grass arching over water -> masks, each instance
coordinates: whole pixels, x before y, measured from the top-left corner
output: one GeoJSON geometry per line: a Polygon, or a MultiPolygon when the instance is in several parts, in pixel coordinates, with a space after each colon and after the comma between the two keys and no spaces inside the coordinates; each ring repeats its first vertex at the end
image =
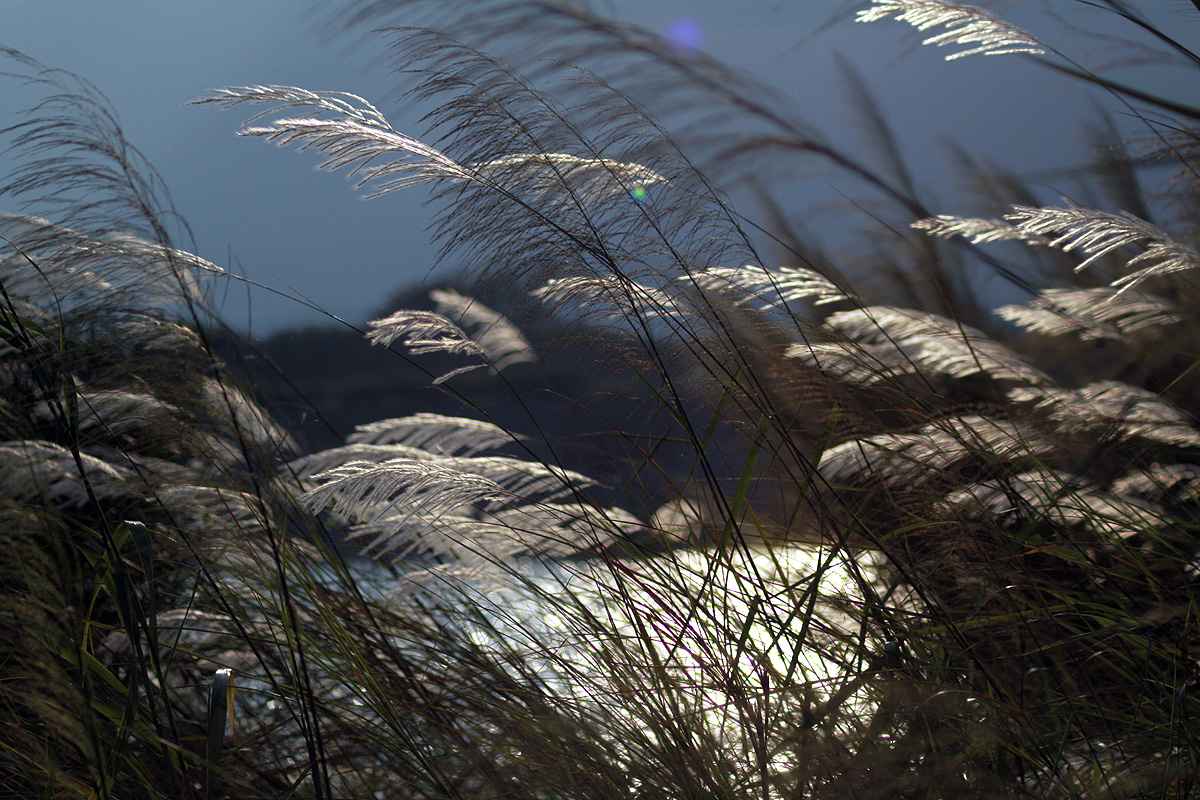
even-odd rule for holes
{"type": "MultiPolygon", "coordinates": [[[[1193,225],[1155,216],[1135,192],[1138,160],[1111,144],[1098,188],[1133,214],[1044,205],[1021,183],[995,177],[990,217],[946,217],[923,208],[895,153],[892,174],[879,173],[770,105],[719,64],[565,3],[492,2],[492,17],[446,12],[444,28],[390,32],[424,99],[437,99],[438,148],[398,131],[363,99],[285,87],[240,87],[213,93],[206,103],[261,109],[244,134],[314,150],[382,193],[428,183],[446,210],[439,231],[450,250],[474,258],[482,274],[522,283],[528,304],[599,328],[672,428],[635,441],[628,488],[601,495],[593,481],[487,421],[425,414],[362,427],[342,447],[303,456],[212,354],[198,284],[221,270],[169,245],[160,188],[87,86],[10,53],[51,95],[15,136],[9,193],[59,209],[61,220],[4,216],[4,488],[6,680],[0,695],[12,723],[0,738],[5,790],[17,796],[811,797],[1186,796],[1192,792],[1197,452],[1193,225]],[[799,152],[828,162],[890,200],[904,256],[880,256],[890,289],[852,287],[827,256],[775,225],[789,263],[765,269],[754,229],[717,188],[717,176],[799,152]],[[672,135],[644,112],[646,96],[714,111],[713,126],[755,135],[723,150],[723,140],[672,135]],[[954,277],[969,258],[1029,286],[1032,295],[990,317],[954,277]],[[329,528],[350,537],[396,574],[369,582],[337,556],[329,528]],[[232,728],[209,689],[216,669],[233,670],[232,728]],[[640,474],[659,470],[670,497],[634,497],[640,474]],[[1011,259],[990,254],[998,239],[1023,245],[1011,259]]],[[[443,292],[438,312],[400,310],[372,324],[371,339],[413,359],[451,353],[463,365],[429,376],[452,394],[466,367],[508,378],[531,349],[509,320],[466,298],[443,292]]],[[[987,52],[1053,50],[995,17],[939,0],[887,0],[864,15],[947,28],[937,40],[987,52]]],[[[1181,208],[1194,194],[1188,132],[1195,110],[1107,85],[1114,93],[1180,116],[1162,154],[1186,168],[1173,190],[1181,208]]],[[[409,3],[360,6],[361,21],[381,22],[409,3]]],[[[1159,30],[1161,44],[1184,58],[1191,52],[1159,30]]]]}

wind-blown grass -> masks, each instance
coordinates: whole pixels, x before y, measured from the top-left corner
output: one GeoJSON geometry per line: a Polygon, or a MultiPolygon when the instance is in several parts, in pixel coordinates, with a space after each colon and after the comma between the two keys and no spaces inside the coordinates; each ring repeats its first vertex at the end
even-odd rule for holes
{"type": "MultiPolygon", "coordinates": [[[[565,2],[491,2],[492,16],[450,7],[435,28],[390,33],[423,98],[439,98],[436,147],[394,129],[380,110],[357,97],[280,86],[221,89],[201,101],[223,107],[258,106],[243,134],[313,150],[379,195],[428,183],[441,210],[441,241],[488,280],[518,284],[531,307],[623,335],[618,356],[671,424],[667,434],[631,439],[645,455],[611,488],[531,447],[536,431],[509,431],[484,419],[430,413],[361,426],[341,447],[303,455],[214,355],[205,341],[203,281],[221,270],[173,245],[162,222],[170,209],[91,89],[10,53],[53,94],[16,133],[9,196],[50,203],[62,217],[4,216],[0,462],[5,544],[0,612],[6,646],[0,696],[11,722],[0,736],[1,788],[15,796],[805,797],[1188,796],[1194,791],[1195,596],[1199,470],[1191,230],[1125,213],[1007,201],[983,218],[934,214],[915,195],[911,178],[892,182],[759,100],[749,85],[705,59],[565,2]],[[891,202],[916,263],[895,262],[892,288],[937,285],[937,301],[904,308],[885,286],[856,287],[798,240],[783,267],[766,268],[761,236],[711,176],[748,154],[817,156],[891,202]],[[638,99],[677,87],[759,138],[732,148],[672,134],[638,99]],[[969,258],[1031,290],[1028,299],[989,313],[944,279],[969,258]],[[1061,260],[1039,273],[987,249],[1004,239],[1061,260]],[[526,72],[528,23],[547,35],[540,71],[526,72]],[[350,566],[338,554],[349,546],[367,557],[350,566]]],[[[371,341],[418,360],[429,352],[464,355],[508,382],[533,351],[507,317],[459,294],[439,293],[440,313],[402,309],[371,324],[371,341]]],[[[1032,53],[1033,38],[968,5],[900,1],[875,4],[858,18],[959,26],[930,42],[978,43],[977,53],[1032,53]]],[[[410,3],[361,4],[359,21],[386,22],[410,3]]],[[[431,380],[471,409],[452,372],[431,380]]],[[[998,179],[997,198],[1025,191],[998,179]]]]}

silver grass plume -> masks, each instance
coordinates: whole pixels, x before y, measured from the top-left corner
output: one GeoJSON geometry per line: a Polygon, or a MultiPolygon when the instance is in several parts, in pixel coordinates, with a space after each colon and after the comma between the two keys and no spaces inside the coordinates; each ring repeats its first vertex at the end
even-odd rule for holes
{"type": "Polygon", "coordinates": [[[529,499],[535,497],[543,499],[566,495],[588,486],[595,485],[595,481],[579,473],[541,463],[503,456],[472,456],[439,454],[435,449],[427,450],[399,443],[375,444],[357,442],[304,456],[291,462],[288,466],[293,473],[302,478],[312,477],[319,481],[323,474],[334,468],[353,463],[369,464],[401,459],[441,464],[467,473],[484,475],[494,480],[511,494],[529,499]]]}
{"type": "Polygon", "coordinates": [[[441,455],[472,455],[520,440],[519,436],[489,422],[430,413],[422,413],[402,418],[383,420],[358,426],[347,438],[347,444],[399,444],[441,455]]]}
{"type": "Polygon", "coordinates": [[[451,289],[433,290],[429,296],[437,305],[437,311],[454,322],[467,332],[471,339],[487,352],[491,366],[497,372],[514,364],[535,362],[537,357],[532,346],[517,327],[506,317],[476,300],[451,289]]]}
{"type": "Polygon", "coordinates": [[[1191,503],[1200,502],[1200,466],[1192,464],[1169,464],[1153,463],[1148,468],[1133,470],[1113,482],[1112,489],[1115,494],[1136,498],[1162,505],[1170,503],[1191,503]]]}
{"type": "Polygon", "coordinates": [[[468,371],[480,368],[491,362],[491,356],[487,350],[468,336],[464,331],[444,316],[431,311],[411,310],[400,310],[386,317],[369,323],[370,331],[367,337],[372,344],[387,346],[398,340],[402,341],[410,352],[417,355],[440,352],[479,358],[484,363],[464,366],[436,378],[433,383],[440,384],[453,377],[468,371]]]}
{"type": "MultiPolygon", "coordinates": [[[[541,496],[549,500],[574,493],[590,481],[578,475],[539,464],[500,458],[460,458],[431,456],[427,459],[405,457],[376,462],[354,461],[318,474],[314,479],[319,485],[302,496],[303,505],[316,512],[326,507],[335,515],[354,522],[349,532],[352,539],[362,542],[364,554],[374,558],[430,557],[473,572],[483,570],[495,581],[511,583],[511,559],[524,554],[555,557],[570,556],[612,542],[626,527],[597,527],[598,517],[551,503],[525,504],[505,509],[507,504],[541,496]]],[[[616,518],[633,519],[621,511],[616,518]]]]}
{"type": "MultiPolygon", "coordinates": [[[[901,367],[907,362],[923,374],[960,378],[982,374],[998,380],[1009,380],[1038,385],[1049,383],[1050,379],[1015,353],[973,328],[939,316],[907,309],[878,306],[833,314],[825,321],[825,327],[841,336],[871,347],[863,356],[884,366],[901,367]]],[[[795,344],[787,350],[789,356],[803,359],[819,367],[823,356],[843,357],[837,351],[807,344],[795,344]]],[[[857,371],[843,370],[844,375],[857,371]]]]}
{"type": "Polygon", "coordinates": [[[354,525],[349,532],[351,538],[361,543],[364,555],[377,559],[435,558],[439,560],[450,559],[459,566],[476,567],[512,565],[511,560],[527,554],[541,558],[570,558],[618,540],[628,540],[644,531],[645,525],[630,513],[618,508],[601,509],[579,504],[537,503],[496,510],[476,516],[448,513],[432,517],[399,512],[354,525]]]}
{"type": "Polygon", "coordinates": [[[203,303],[202,281],[203,277],[226,274],[221,268],[192,254],[121,232],[86,235],[37,217],[0,213],[0,277],[9,295],[32,303],[82,312],[106,309],[148,309],[176,303],[203,303]]]}
{"type": "Polygon", "coordinates": [[[314,476],[320,486],[304,494],[303,505],[315,513],[328,507],[336,515],[373,521],[384,516],[394,508],[402,509],[399,525],[411,518],[432,519],[464,507],[506,500],[509,496],[498,483],[481,475],[467,473],[433,461],[407,458],[394,458],[378,463],[355,461],[331,469],[314,476]]]}
{"type": "Polygon", "coordinates": [[[373,182],[377,186],[368,197],[376,197],[407,187],[438,180],[465,181],[498,187],[548,211],[564,203],[588,206],[616,197],[622,200],[641,195],[650,187],[668,183],[666,178],[643,165],[604,158],[591,158],[559,153],[516,153],[484,161],[461,163],[432,147],[395,130],[377,108],[359,96],[338,92],[313,92],[288,86],[247,86],[216,90],[195,104],[214,104],[227,108],[247,103],[272,106],[247,120],[239,135],[261,137],[280,146],[296,145],[301,150],[313,148],[328,156],[319,168],[331,171],[346,170],[359,187],[373,182]],[[311,115],[272,120],[268,125],[250,124],[289,109],[308,111],[311,115]]]}
{"type": "Polygon", "coordinates": [[[791,267],[784,267],[773,270],[753,265],[746,265],[738,268],[712,267],[678,279],[682,283],[690,282],[701,289],[714,289],[731,290],[744,295],[736,300],[738,305],[757,303],[764,309],[784,309],[788,303],[811,298],[814,305],[830,304],[851,299],[850,295],[823,275],[813,270],[791,267]]]}
{"type": "Polygon", "coordinates": [[[922,44],[939,46],[977,44],[973,48],[945,56],[948,61],[976,54],[993,55],[1021,53],[1040,54],[1046,52],[1045,45],[1023,30],[1003,21],[986,9],[940,0],[874,0],[872,6],[859,12],[855,21],[871,22],[883,19],[895,14],[897,20],[907,22],[922,31],[944,25],[948,30],[923,40],[922,44]]]}
{"type": "Polygon", "coordinates": [[[939,215],[911,223],[912,228],[925,231],[930,235],[946,238],[956,235],[963,237],[975,244],[1008,240],[1016,240],[1039,244],[1048,244],[1049,240],[1042,236],[1029,233],[1004,220],[996,219],[965,218],[948,215],[939,215]]]}
{"type": "Polygon", "coordinates": [[[411,458],[417,460],[429,460],[434,456],[422,449],[397,443],[377,444],[358,442],[327,449],[300,457],[288,463],[288,471],[302,480],[312,478],[335,467],[354,462],[380,462],[395,458],[411,458]]]}
{"type": "Polygon", "coordinates": [[[1144,242],[1145,251],[1125,262],[1127,268],[1143,264],[1148,265],[1111,283],[1122,292],[1130,290],[1149,279],[1200,267],[1200,252],[1191,246],[1174,241],[1165,231],[1125,211],[1115,214],[1072,206],[1065,208],[1016,206],[1005,218],[1025,232],[1054,237],[1049,245],[1066,251],[1078,249],[1089,256],[1074,269],[1081,271],[1098,259],[1125,245],[1144,242]]]}
{"type": "Polygon", "coordinates": [[[265,517],[261,498],[251,493],[217,486],[185,484],[154,489],[154,498],[181,529],[203,531],[213,534],[221,533],[233,537],[232,541],[245,541],[249,532],[265,532],[272,522],[265,517]]]}
{"type": "Polygon", "coordinates": [[[637,324],[637,320],[660,318],[680,319],[694,316],[689,304],[677,291],[642,284],[622,275],[602,276],[576,275],[552,279],[533,291],[534,296],[550,304],[559,305],[573,303],[603,318],[637,324]]]}
{"type": "Polygon", "coordinates": [[[474,502],[487,506],[517,500],[551,500],[573,495],[596,482],[583,474],[539,462],[500,456],[443,456],[398,445],[364,445],[358,444],[314,454],[303,461],[303,471],[310,472],[322,464],[328,467],[312,477],[320,486],[308,493],[317,509],[331,492],[350,493],[358,500],[342,500],[335,507],[336,511],[356,515],[356,503],[363,509],[390,505],[388,486],[395,484],[404,487],[415,480],[427,465],[430,470],[429,475],[421,480],[417,491],[435,490],[451,494],[450,486],[442,487],[437,481],[459,475],[470,484],[477,477],[486,479],[502,495],[482,497],[474,502]],[[373,481],[381,483],[377,492],[369,492],[362,487],[373,481]]]}
{"type": "MultiPolygon", "coordinates": [[[[699,505],[685,498],[678,498],[661,505],[650,518],[649,527],[666,541],[683,543],[700,541],[704,535],[707,515],[699,505]]],[[[711,520],[707,524],[711,525],[711,520]]]]}
{"type": "Polygon", "coordinates": [[[922,366],[906,349],[890,342],[876,344],[851,341],[820,342],[814,341],[790,345],[785,352],[786,357],[798,359],[819,369],[825,374],[851,384],[866,386],[891,382],[906,376],[922,375],[922,366]]]}
{"type": "Polygon", "coordinates": [[[607,201],[617,199],[624,202],[631,198],[644,197],[650,187],[670,183],[666,178],[653,170],[640,164],[605,158],[587,158],[561,153],[524,153],[504,156],[489,161],[472,164],[471,168],[477,177],[507,187],[538,207],[550,209],[567,201],[594,208],[607,201]]]}
{"type": "Polygon", "coordinates": [[[1028,304],[1011,304],[995,309],[997,315],[1034,333],[1055,336],[1072,334],[1084,339],[1108,339],[1128,341],[1166,335],[1169,329],[1184,321],[1185,317],[1178,306],[1162,298],[1135,292],[1123,292],[1107,286],[1087,289],[1057,288],[1044,290],[1028,304]]]}
{"type": "Polygon", "coordinates": [[[370,444],[356,443],[305,456],[292,462],[291,467],[301,476],[311,475],[319,482],[334,469],[352,464],[366,466],[386,462],[412,461],[437,464],[468,474],[482,475],[494,481],[512,496],[527,499],[550,499],[572,494],[585,487],[594,485],[595,481],[579,473],[542,463],[503,456],[460,456],[444,455],[400,444],[370,444]]]}
{"type": "Polygon", "coordinates": [[[1127,538],[1170,523],[1169,517],[1155,505],[1134,499],[1124,498],[1093,483],[1070,475],[1044,470],[1021,472],[1007,478],[968,485],[949,494],[944,502],[951,508],[1001,519],[1011,518],[1015,525],[1032,521],[1045,521],[1066,527],[1077,526],[1108,537],[1127,538]]]}
{"type": "Polygon", "coordinates": [[[295,145],[302,149],[314,148],[328,157],[319,167],[328,171],[346,169],[359,187],[374,181],[377,185],[370,197],[439,179],[468,180],[473,177],[470,170],[436,149],[397,131],[373,105],[356,95],[338,92],[313,92],[288,86],[248,86],[222,89],[193,102],[197,104],[215,104],[225,108],[246,104],[266,104],[272,106],[247,120],[247,125],[280,111],[295,108],[311,112],[311,116],[274,120],[268,125],[245,127],[239,131],[240,135],[261,137],[280,146],[295,145]],[[325,118],[321,114],[335,114],[335,119],[325,118]]]}
{"type": "Polygon", "coordinates": [[[1119,433],[1120,438],[1133,436],[1165,444],[1192,447],[1200,446],[1200,434],[1195,421],[1183,412],[1155,394],[1144,389],[1115,381],[1099,381],[1077,389],[1062,389],[1042,387],[1020,387],[1009,392],[1008,397],[1016,403],[1034,403],[1034,408],[1046,414],[1061,432],[1074,434],[1089,432],[1102,434],[1106,431],[1119,433]]]}
{"type": "Polygon", "coordinates": [[[974,415],[947,418],[933,422],[912,433],[887,433],[842,443],[823,452],[817,469],[824,479],[835,485],[844,485],[874,478],[889,484],[909,484],[931,479],[948,472],[961,462],[977,456],[991,463],[1043,456],[1055,452],[1056,446],[1034,428],[1017,423],[974,415]]]}
{"type": "Polygon", "coordinates": [[[1125,211],[1115,214],[1084,208],[1070,202],[1067,208],[1014,205],[1003,221],[943,216],[917,221],[913,226],[936,236],[962,235],[976,242],[1013,239],[1050,246],[1066,251],[1080,250],[1088,257],[1074,268],[1079,272],[1099,259],[1126,245],[1144,243],[1144,251],[1125,262],[1127,267],[1148,264],[1130,274],[1114,280],[1111,285],[1124,293],[1150,279],[1200,267],[1200,252],[1188,245],[1177,242],[1165,231],[1125,211]]]}
{"type": "Polygon", "coordinates": [[[111,464],[95,456],[85,453],[75,453],[63,446],[47,441],[26,440],[0,443],[0,496],[17,500],[52,500],[57,504],[86,505],[93,494],[98,498],[126,497],[136,493],[135,475],[131,470],[111,464]]]}
{"type": "MultiPolygon", "coordinates": [[[[182,414],[180,409],[151,395],[120,390],[89,390],[79,386],[74,392],[79,404],[76,424],[81,432],[99,428],[110,434],[117,434],[149,428],[161,428],[179,420],[182,414]]],[[[34,414],[44,420],[53,420],[55,411],[47,401],[43,401],[34,408],[34,414]]]]}
{"type": "Polygon", "coordinates": [[[297,449],[292,437],[272,419],[266,410],[229,381],[205,378],[198,390],[205,404],[217,419],[224,420],[228,428],[226,432],[239,442],[245,441],[270,448],[275,451],[293,451],[297,449]]]}
{"type": "MultiPolygon", "coordinates": [[[[350,536],[365,541],[366,555],[400,557],[419,553],[457,560],[485,545],[490,557],[528,552],[559,555],[574,554],[595,546],[601,538],[593,526],[586,531],[568,520],[587,517],[582,505],[575,512],[554,503],[563,497],[574,497],[595,482],[581,474],[538,462],[495,456],[444,456],[399,443],[370,444],[361,441],[298,459],[289,468],[312,486],[302,500],[309,509],[318,511],[330,504],[334,515],[354,522],[350,536]],[[550,526],[539,534],[534,528],[538,520],[550,526]],[[505,520],[514,523],[506,536],[505,520]]],[[[628,518],[622,511],[616,518],[628,518]]]]}

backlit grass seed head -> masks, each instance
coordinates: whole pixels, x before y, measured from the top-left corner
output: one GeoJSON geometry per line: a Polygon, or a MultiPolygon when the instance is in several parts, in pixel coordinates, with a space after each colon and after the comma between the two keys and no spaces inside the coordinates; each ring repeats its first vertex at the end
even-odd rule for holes
{"type": "Polygon", "coordinates": [[[1065,251],[1078,251],[1088,256],[1074,268],[1077,273],[1100,259],[1127,245],[1143,243],[1144,251],[1128,260],[1126,266],[1148,265],[1112,282],[1119,294],[1134,288],[1149,279],[1200,267],[1200,254],[1194,247],[1177,241],[1160,228],[1125,211],[1116,214],[1080,207],[1068,201],[1068,208],[1017,205],[1001,220],[961,218],[945,215],[915,222],[911,226],[939,237],[961,235],[975,243],[1008,240],[1044,245],[1065,251]]]}
{"type": "Polygon", "coordinates": [[[872,6],[858,13],[856,20],[860,22],[873,22],[895,14],[897,20],[907,22],[922,31],[939,26],[946,26],[947,31],[921,41],[924,45],[934,44],[938,46],[978,44],[973,48],[946,56],[946,60],[953,60],[975,54],[992,55],[1021,53],[1040,54],[1046,52],[1042,43],[1021,29],[1004,22],[985,9],[938,0],[877,0],[872,6]]]}

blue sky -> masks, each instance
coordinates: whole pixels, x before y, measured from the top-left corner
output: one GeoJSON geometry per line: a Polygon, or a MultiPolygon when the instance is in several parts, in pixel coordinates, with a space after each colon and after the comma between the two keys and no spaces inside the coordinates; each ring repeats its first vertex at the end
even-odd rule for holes
{"type": "MultiPolygon", "coordinates": [[[[398,129],[416,131],[422,108],[388,106],[383,99],[394,95],[395,79],[379,67],[384,44],[349,36],[329,37],[324,17],[291,0],[5,0],[0,41],[52,66],[77,72],[97,85],[113,102],[129,137],[164,175],[177,207],[194,229],[196,250],[211,261],[277,289],[302,295],[341,318],[360,323],[396,288],[426,279],[437,260],[426,229],[431,219],[421,189],[363,203],[342,176],[315,172],[313,155],[287,152],[233,135],[246,113],[183,106],[209,89],[242,84],[284,84],[352,92],[379,103],[398,129]]],[[[882,100],[918,168],[939,179],[941,139],[950,137],[1021,170],[1044,170],[1078,158],[1077,120],[1089,114],[1089,102],[1064,80],[1013,57],[965,59],[947,64],[936,49],[917,47],[913,30],[897,22],[857,25],[848,18],[818,32],[837,12],[855,7],[840,0],[610,0],[615,14],[659,32],[680,36],[783,91],[796,112],[841,141],[855,135],[833,65],[837,52],[852,60],[882,100]]],[[[320,319],[293,301],[231,284],[221,297],[222,312],[233,326],[260,334],[320,319]]],[[[6,88],[0,99],[0,119],[6,119],[23,98],[6,88]]],[[[1180,12],[1185,35],[1200,39],[1195,24],[1180,12]]],[[[1171,82],[1166,72],[1151,81],[1171,82]]],[[[839,186],[813,187],[837,193],[839,186]]]]}

